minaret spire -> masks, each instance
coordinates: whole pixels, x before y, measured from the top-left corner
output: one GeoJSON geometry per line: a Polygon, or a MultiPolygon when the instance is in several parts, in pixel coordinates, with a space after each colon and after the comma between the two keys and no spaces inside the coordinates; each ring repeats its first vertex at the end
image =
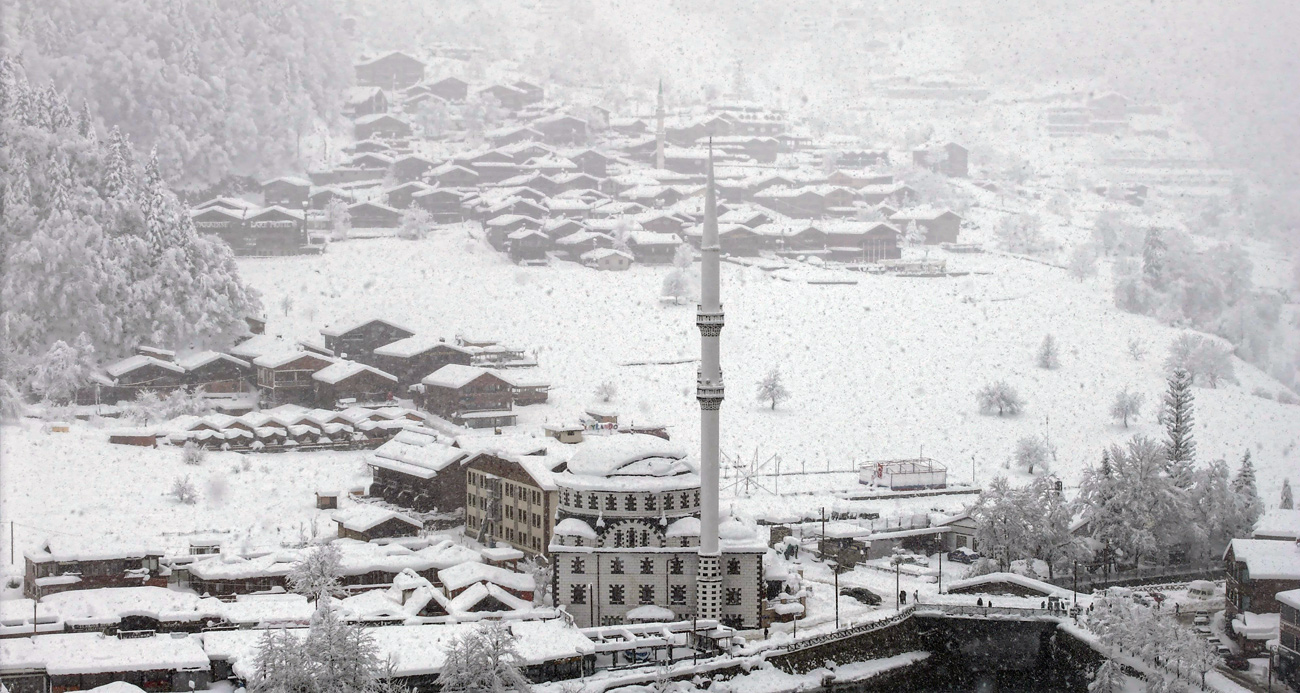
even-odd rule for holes
{"type": "Polygon", "coordinates": [[[697,397],[701,410],[701,440],[700,473],[701,483],[699,564],[697,575],[697,613],[700,618],[719,618],[721,614],[721,581],[719,535],[719,409],[725,395],[720,364],[719,337],[725,320],[720,297],[720,254],[712,150],[710,137],[705,196],[705,215],[701,246],[701,301],[697,308],[697,324],[701,333],[701,364],[697,379],[697,397]]]}
{"type": "Polygon", "coordinates": [[[665,130],[665,120],[664,97],[662,79],[659,80],[656,113],[657,124],[656,127],[656,159],[655,163],[656,169],[662,170],[665,165],[665,160],[664,156],[666,131],[665,130]]]}

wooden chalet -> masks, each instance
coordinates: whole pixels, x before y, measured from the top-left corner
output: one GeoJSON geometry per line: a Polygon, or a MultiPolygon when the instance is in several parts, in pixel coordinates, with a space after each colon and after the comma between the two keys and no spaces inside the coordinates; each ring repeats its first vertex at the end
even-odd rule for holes
{"type": "Polygon", "coordinates": [[[468,83],[454,76],[450,76],[428,84],[428,92],[450,102],[460,102],[466,100],[468,93],[468,83]]]}
{"type": "Polygon", "coordinates": [[[1238,539],[1231,540],[1223,556],[1226,579],[1226,617],[1230,622],[1240,614],[1271,614],[1280,612],[1280,605],[1276,598],[1279,592],[1300,589],[1300,543],[1262,539],[1238,539]]]}
{"type": "Polygon", "coordinates": [[[580,222],[571,218],[553,218],[547,220],[543,225],[541,231],[549,236],[553,240],[557,240],[570,234],[585,230],[587,228],[580,222]]]}
{"type": "MultiPolygon", "coordinates": [[[[399,183],[404,183],[420,181],[431,171],[439,165],[436,161],[414,154],[398,156],[391,166],[390,171],[393,178],[399,183]]],[[[405,208],[406,205],[394,205],[390,202],[391,206],[405,208]]]]}
{"type": "MultiPolygon", "coordinates": [[[[889,166],[889,156],[887,150],[850,150],[836,152],[830,164],[839,167],[849,169],[858,169],[871,167],[879,165],[884,166],[889,166]]],[[[823,157],[823,166],[828,163],[825,157],[823,157]]],[[[827,157],[831,156],[828,152],[827,157]]]]}
{"type": "Polygon", "coordinates": [[[100,397],[104,401],[134,400],[141,392],[153,392],[163,395],[185,386],[185,368],[166,360],[140,354],[136,354],[108,366],[105,371],[112,384],[102,389],[100,397]]]}
{"type": "Polygon", "coordinates": [[[254,369],[249,362],[224,353],[213,351],[202,351],[177,360],[177,365],[185,369],[184,384],[191,389],[201,389],[207,393],[242,393],[250,390],[250,381],[254,376],[254,369]]]}
{"type": "Polygon", "coordinates": [[[377,86],[362,86],[348,88],[344,93],[344,104],[343,109],[344,113],[354,118],[369,115],[388,112],[390,103],[387,96],[383,89],[377,86]]]}
{"type": "Polygon", "coordinates": [[[567,157],[578,165],[578,170],[597,179],[604,178],[608,175],[608,165],[612,160],[612,158],[593,149],[586,149],[567,157]]]}
{"type": "Polygon", "coordinates": [[[540,142],[545,140],[544,134],[535,128],[527,126],[508,126],[484,134],[493,147],[502,147],[508,145],[525,142],[540,142]]]}
{"type": "Polygon", "coordinates": [[[605,271],[624,271],[630,268],[635,258],[628,253],[610,248],[597,248],[583,253],[578,257],[583,265],[605,271]]]}
{"type": "Polygon", "coordinates": [[[678,248],[682,243],[681,238],[675,234],[667,233],[657,233],[649,231],[632,231],[627,234],[626,243],[633,257],[638,263],[647,264],[663,264],[671,262],[678,248]]]}
{"type": "Polygon", "coordinates": [[[509,236],[517,231],[524,230],[540,230],[542,223],[536,219],[515,214],[503,214],[488,220],[485,224],[487,239],[490,245],[499,251],[505,251],[508,246],[509,236]]]}
{"type": "Polygon", "coordinates": [[[355,68],[356,84],[363,86],[379,87],[394,90],[405,89],[416,85],[423,81],[426,67],[424,62],[401,51],[394,51],[377,57],[356,63],[355,68]]]}
{"type": "Polygon", "coordinates": [[[540,102],[545,98],[544,90],[541,86],[525,80],[520,80],[509,85],[524,95],[524,105],[528,105],[540,102]]]}
{"type": "Polygon", "coordinates": [[[826,178],[826,183],[859,190],[863,187],[869,185],[888,185],[894,183],[894,177],[890,174],[880,174],[868,172],[853,172],[837,169],[826,178]]]}
{"type": "Polygon", "coordinates": [[[273,405],[286,404],[296,404],[309,407],[315,402],[315,381],[311,378],[314,373],[331,365],[335,360],[322,355],[305,352],[289,352],[285,353],[262,355],[253,360],[253,364],[257,371],[257,385],[262,395],[263,401],[273,405]]]}
{"type": "Polygon", "coordinates": [[[336,186],[325,186],[315,188],[309,196],[309,207],[314,210],[326,210],[335,199],[341,200],[346,204],[351,204],[355,201],[352,193],[336,186]]]}
{"type": "Polygon", "coordinates": [[[392,440],[381,446],[365,458],[373,479],[369,493],[397,506],[409,508],[421,513],[451,514],[464,507],[466,497],[465,476],[460,464],[469,456],[466,451],[439,441],[432,432],[402,431],[392,440]]]}
{"type": "Polygon", "coordinates": [[[557,250],[562,252],[574,261],[580,261],[583,255],[599,248],[609,249],[613,247],[614,242],[612,237],[607,234],[588,230],[583,230],[568,234],[556,240],[555,245],[557,250]]]}
{"type": "Polygon", "coordinates": [[[588,140],[588,124],[586,120],[568,115],[559,114],[541,118],[532,122],[531,128],[542,134],[541,140],[551,145],[568,145],[584,143],[588,140]]]}
{"type": "Polygon", "coordinates": [[[544,233],[537,229],[523,228],[508,234],[507,239],[507,252],[512,261],[518,264],[545,264],[547,260],[547,254],[553,247],[553,241],[544,233]]]}
{"type": "Polygon", "coordinates": [[[413,132],[410,124],[404,120],[393,115],[385,113],[364,116],[354,121],[354,135],[357,140],[374,138],[393,139],[405,139],[411,137],[413,132]]]}
{"type": "Polygon", "coordinates": [[[454,190],[443,188],[434,188],[414,193],[410,199],[413,203],[429,212],[434,222],[439,223],[456,223],[464,220],[464,211],[462,206],[465,196],[454,190]]]}
{"type": "Polygon", "coordinates": [[[398,390],[398,378],[393,375],[368,365],[352,361],[338,361],[314,373],[311,378],[315,381],[315,394],[318,405],[323,408],[345,408],[350,406],[391,401],[398,390]]]}
{"type": "Polygon", "coordinates": [[[400,210],[385,204],[367,201],[363,201],[352,204],[348,208],[353,228],[397,228],[401,226],[402,214],[400,210]]]}
{"type": "Polygon", "coordinates": [[[386,206],[399,210],[405,210],[412,205],[415,194],[432,190],[431,186],[421,182],[404,182],[383,192],[386,206]]]}
{"type": "Polygon", "coordinates": [[[519,89],[509,86],[497,84],[478,91],[479,98],[488,97],[494,99],[505,109],[516,112],[521,110],[531,102],[526,94],[519,89]]]}
{"type": "Polygon", "coordinates": [[[311,187],[311,181],[298,177],[280,177],[261,182],[261,189],[264,199],[264,203],[267,207],[276,205],[291,209],[301,209],[308,200],[311,187]]]}
{"type": "Polygon", "coordinates": [[[509,420],[505,425],[513,425],[513,405],[512,384],[493,371],[479,367],[449,364],[424,377],[421,382],[422,390],[417,397],[417,402],[426,410],[452,422],[473,428],[500,425],[502,421],[509,420]]]}
{"type": "Polygon", "coordinates": [[[960,145],[950,142],[946,144],[928,146],[915,149],[912,153],[913,165],[919,168],[929,169],[950,177],[968,177],[968,150],[960,145]]]}
{"type": "Polygon", "coordinates": [[[67,591],[111,587],[166,586],[168,577],[159,569],[163,551],[139,545],[117,545],[98,540],[86,543],[69,538],[49,539],[36,550],[24,553],[25,571],[23,583],[23,594],[27,599],[39,600],[45,596],[67,591]]]}
{"type": "Polygon", "coordinates": [[[898,228],[904,231],[909,223],[914,222],[926,231],[925,244],[930,245],[945,243],[956,243],[958,239],[962,217],[947,209],[921,208],[910,208],[901,210],[890,216],[889,220],[898,228]]]}
{"type": "Polygon", "coordinates": [[[882,222],[832,221],[819,224],[820,229],[825,233],[825,243],[832,259],[843,262],[874,262],[890,259],[901,259],[901,234],[897,227],[882,222]]]}
{"type": "Polygon", "coordinates": [[[440,188],[467,188],[477,186],[480,180],[480,176],[478,172],[464,166],[448,163],[431,171],[428,177],[437,182],[440,188]]]}
{"type": "Polygon", "coordinates": [[[395,323],[380,319],[369,319],[322,328],[320,332],[328,349],[340,357],[373,365],[373,352],[380,347],[415,335],[414,331],[395,323]]]}
{"type": "Polygon", "coordinates": [[[424,376],[435,371],[448,364],[470,365],[473,353],[468,349],[453,343],[448,343],[445,339],[414,335],[388,343],[373,350],[373,364],[396,377],[403,392],[410,386],[419,383],[424,376]]]}
{"type": "Polygon", "coordinates": [[[334,512],[333,518],[337,525],[339,538],[370,542],[377,539],[418,536],[423,529],[423,523],[402,513],[373,505],[359,504],[347,509],[334,512]]]}
{"type": "Polygon", "coordinates": [[[239,213],[215,207],[190,212],[197,230],[203,233],[213,233],[227,243],[236,255],[257,256],[290,255],[317,251],[309,246],[306,231],[306,217],[302,209],[292,209],[279,206],[273,206],[260,209],[243,210],[239,213]]]}

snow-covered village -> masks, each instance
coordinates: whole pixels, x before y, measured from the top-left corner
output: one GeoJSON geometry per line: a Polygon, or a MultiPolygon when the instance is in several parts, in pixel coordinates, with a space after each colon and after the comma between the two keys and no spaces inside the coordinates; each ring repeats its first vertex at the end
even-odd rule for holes
{"type": "Polygon", "coordinates": [[[1300,402],[1300,166],[1295,52],[1300,6],[1278,0],[1232,3],[1107,0],[1082,3],[719,0],[711,3],[556,0],[0,0],[0,690],[4,693],[693,693],[1032,692],[1036,693],[1300,692],[1300,402]]]}

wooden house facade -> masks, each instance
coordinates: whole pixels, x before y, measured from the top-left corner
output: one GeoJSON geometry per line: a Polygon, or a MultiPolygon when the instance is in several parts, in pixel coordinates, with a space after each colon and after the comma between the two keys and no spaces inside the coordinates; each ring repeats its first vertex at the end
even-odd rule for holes
{"type": "Polygon", "coordinates": [[[467,422],[465,415],[483,412],[508,412],[513,407],[512,384],[488,369],[454,364],[445,366],[423,378],[421,383],[423,391],[417,399],[421,406],[428,411],[456,423],[467,422]]]}
{"type": "Polygon", "coordinates": [[[351,406],[390,402],[399,390],[398,377],[373,367],[351,361],[339,361],[312,374],[316,401],[321,408],[346,408],[351,406]]]}
{"type": "Polygon", "coordinates": [[[168,577],[160,571],[160,561],[164,552],[143,547],[116,547],[99,543],[92,546],[76,546],[53,540],[44,543],[39,549],[24,554],[25,570],[23,584],[23,596],[37,601],[46,596],[66,591],[116,587],[132,587],[145,586],[166,587],[168,577]]]}
{"type": "Polygon", "coordinates": [[[425,79],[425,63],[414,57],[399,51],[394,51],[378,57],[357,63],[355,67],[356,84],[363,86],[371,86],[394,90],[405,89],[416,85],[425,79]]]}
{"type": "Polygon", "coordinates": [[[224,353],[212,351],[205,351],[179,360],[178,365],[185,369],[184,383],[191,389],[200,389],[208,393],[241,393],[250,390],[250,382],[254,376],[254,369],[249,362],[224,353]]]}
{"type": "Polygon", "coordinates": [[[305,352],[260,356],[253,363],[257,373],[257,385],[262,394],[263,400],[273,405],[288,404],[311,406],[315,403],[315,381],[311,378],[314,373],[331,365],[335,360],[322,355],[305,352]]]}
{"type": "Polygon", "coordinates": [[[328,349],[341,357],[373,365],[373,352],[380,347],[412,336],[416,334],[410,329],[382,319],[367,320],[322,328],[320,332],[328,349]]]}
{"type": "Polygon", "coordinates": [[[373,350],[373,364],[383,370],[396,376],[402,391],[420,382],[422,378],[449,364],[469,366],[472,358],[470,350],[443,340],[414,336],[397,340],[373,350]]]}

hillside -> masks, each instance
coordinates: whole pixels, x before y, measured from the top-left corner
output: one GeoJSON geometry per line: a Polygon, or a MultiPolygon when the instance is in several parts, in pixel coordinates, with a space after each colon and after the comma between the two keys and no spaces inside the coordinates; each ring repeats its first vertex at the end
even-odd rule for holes
{"type": "MultiPolygon", "coordinates": [[[[727,315],[722,354],[729,396],[722,410],[723,449],[743,457],[781,455],[784,469],[847,467],[848,461],[913,456],[921,451],[952,466],[955,481],[968,481],[973,457],[979,482],[999,472],[1021,436],[1046,433],[1058,450],[1055,470],[1071,485],[1083,467],[1099,458],[1101,446],[1136,433],[1159,436],[1154,406],[1163,392],[1162,359],[1177,331],[1113,308],[1107,274],[1080,284],[1055,268],[997,255],[950,257],[951,268],[973,271],[969,277],[934,279],[871,276],[800,266],[774,273],[723,264],[723,299],[727,315]],[[1023,416],[1001,419],[978,414],[974,392],[996,379],[1007,379],[1029,403],[1023,416]],[[1127,385],[1147,394],[1143,416],[1129,431],[1112,424],[1107,411],[1115,393],[1127,385]],[[780,366],[793,398],[773,412],[754,401],[756,383],[772,366],[780,366]],[[1048,331],[1060,344],[1062,367],[1052,372],[1035,367],[1033,354],[1048,331]],[[858,285],[809,285],[805,279],[826,276],[858,279],[858,285]],[[1140,363],[1127,353],[1130,339],[1143,341],[1149,353],[1140,363]]],[[[629,362],[678,360],[699,355],[693,306],[661,306],[657,297],[665,268],[635,267],[627,273],[601,273],[565,262],[548,268],[519,268],[468,235],[469,227],[452,227],[425,241],[350,241],[317,258],[243,260],[240,270],[274,307],[288,294],[293,303],[288,315],[273,308],[267,331],[299,339],[332,322],[375,316],[394,319],[420,331],[452,337],[458,332],[489,337],[539,350],[540,370],[554,385],[548,405],[522,408],[521,424],[572,419],[595,400],[594,389],[605,380],[616,383],[622,420],[667,423],[675,440],[698,444],[693,365],[621,366],[629,362]]],[[[1237,361],[1240,386],[1197,390],[1197,438],[1202,459],[1225,457],[1234,463],[1249,446],[1260,468],[1260,494],[1272,504],[1300,436],[1300,408],[1250,395],[1257,386],[1276,391],[1277,384],[1252,367],[1237,361]]]]}

